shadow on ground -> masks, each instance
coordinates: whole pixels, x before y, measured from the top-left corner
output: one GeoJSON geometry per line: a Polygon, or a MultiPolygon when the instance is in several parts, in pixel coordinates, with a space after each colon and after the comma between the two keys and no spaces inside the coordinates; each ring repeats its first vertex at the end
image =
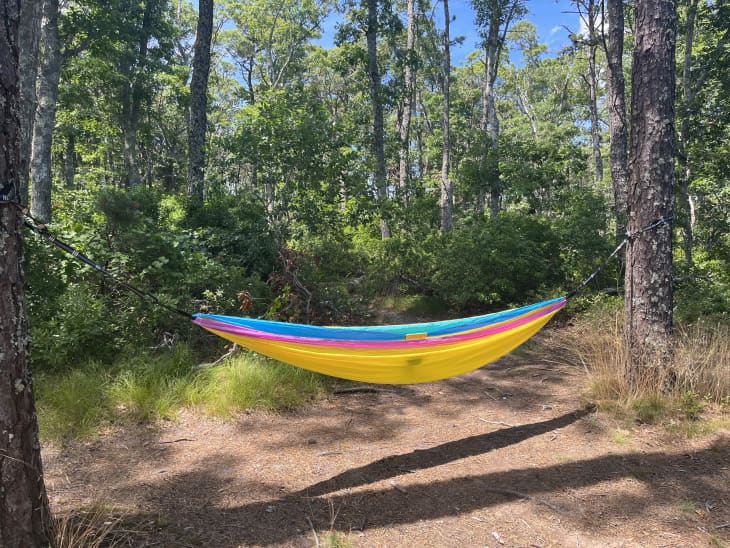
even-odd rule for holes
{"type": "MultiPolygon", "coordinates": [[[[348,532],[462,515],[517,499],[530,499],[548,512],[557,512],[561,519],[580,523],[585,528],[597,527],[596,522],[571,508],[563,495],[572,490],[630,478],[644,484],[643,494],[609,500],[606,519],[635,519],[681,501],[730,499],[729,487],[717,478],[716,471],[730,466],[730,444],[725,440],[692,454],[638,453],[611,454],[585,460],[540,467],[516,466],[512,469],[420,483],[410,481],[406,489],[385,481],[403,475],[429,469],[509,446],[580,420],[588,412],[578,410],[550,420],[468,437],[424,450],[392,455],[346,471],[293,493],[285,493],[283,487],[251,481],[236,486],[240,493],[231,493],[230,477],[219,474],[224,459],[202,461],[192,471],[169,478],[150,493],[139,514],[130,516],[128,522],[145,522],[150,515],[164,516],[168,510],[178,521],[165,523],[158,533],[170,545],[212,545],[216,546],[306,544],[310,528],[348,532]],[[247,504],[227,504],[221,493],[228,493],[228,500],[260,499],[247,504]],[[189,487],[206,485],[205,493],[196,492],[189,487]]],[[[142,486],[130,485],[128,489],[139,491],[142,486]]]]}

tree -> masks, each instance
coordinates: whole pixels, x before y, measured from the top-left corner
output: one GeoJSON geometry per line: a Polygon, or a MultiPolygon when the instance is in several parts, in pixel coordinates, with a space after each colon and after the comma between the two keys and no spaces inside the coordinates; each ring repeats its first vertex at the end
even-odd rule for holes
{"type": "Polygon", "coordinates": [[[628,199],[628,230],[631,235],[626,250],[625,315],[626,378],[633,388],[647,382],[666,389],[672,381],[671,364],[671,339],[673,314],[672,229],[667,224],[645,231],[641,230],[672,214],[672,194],[674,179],[675,59],[677,8],[675,0],[636,0],[636,27],[632,71],[630,160],[631,172],[628,199]]]}
{"type": "Polygon", "coordinates": [[[34,216],[43,222],[51,222],[51,193],[52,187],[51,152],[56,116],[59,83],[62,61],[62,57],[58,23],[59,0],[43,0],[42,55],[42,62],[38,92],[38,109],[34,126],[31,179],[31,210],[34,216]]]}
{"type": "Polygon", "coordinates": [[[414,110],[415,85],[416,79],[415,38],[416,34],[415,11],[415,0],[407,0],[407,34],[405,56],[404,89],[404,95],[402,109],[399,122],[400,147],[399,152],[399,187],[404,203],[408,203],[408,184],[410,169],[409,155],[410,143],[411,118],[414,110]]]}
{"type": "MultiPolygon", "coordinates": [[[[24,290],[22,216],[18,209],[8,204],[0,204],[0,486],[0,545],[38,547],[48,545],[51,525],[48,502],[44,485],[31,373],[29,363],[29,341],[24,290]]],[[[19,185],[20,154],[19,55],[18,32],[21,4],[20,0],[0,0],[0,16],[4,22],[0,37],[0,181],[19,185]]],[[[4,193],[10,191],[9,185],[3,184],[4,193]]]]}
{"type": "Polygon", "coordinates": [[[39,43],[41,24],[41,1],[27,1],[22,3],[18,42],[20,53],[20,106],[21,110],[20,177],[19,195],[21,203],[28,204],[30,178],[29,173],[32,145],[33,127],[37,102],[36,95],[36,82],[39,60],[39,43]]]}
{"type": "Polygon", "coordinates": [[[582,46],[587,48],[588,56],[588,75],[584,77],[589,89],[589,109],[591,125],[591,136],[596,183],[600,184],[603,178],[603,161],[601,149],[601,133],[598,109],[598,94],[599,78],[597,56],[597,52],[599,44],[598,19],[601,5],[594,0],[574,0],[580,17],[585,28],[586,35],[573,35],[573,40],[576,46],[582,46]]]}
{"type": "Polygon", "coordinates": [[[450,17],[448,0],[443,0],[444,18],[444,41],[443,82],[442,86],[444,103],[443,110],[443,143],[440,204],[441,208],[441,230],[450,231],[453,227],[453,186],[450,176],[451,150],[450,121],[450,80],[451,76],[450,35],[450,17]]]}
{"type": "MultiPolygon", "coordinates": [[[[375,160],[375,167],[374,178],[379,206],[382,214],[387,197],[387,179],[385,155],[383,107],[381,88],[381,79],[378,66],[377,51],[378,19],[378,0],[367,0],[367,28],[366,33],[368,65],[368,73],[372,105],[373,126],[372,147],[375,160]]],[[[385,218],[381,216],[380,225],[382,239],[390,238],[391,232],[385,218]]]]}
{"type": "Polygon", "coordinates": [[[192,75],[190,86],[191,97],[189,137],[189,155],[188,188],[189,194],[199,201],[203,200],[204,189],[205,141],[207,125],[207,103],[208,81],[210,70],[210,50],[213,26],[214,0],[200,0],[197,30],[195,42],[192,75]]]}
{"type": "Polygon", "coordinates": [[[490,217],[496,217],[499,211],[502,191],[500,182],[499,163],[499,121],[497,115],[495,92],[494,88],[497,77],[500,59],[510,25],[525,13],[524,0],[472,0],[485,51],[484,66],[484,79],[482,85],[482,108],[480,126],[482,134],[482,155],[480,173],[482,184],[477,200],[477,210],[483,212],[485,208],[487,189],[489,192],[490,217]]]}
{"type": "Polygon", "coordinates": [[[616,237],[618,241],[623,240],[626,230],[626,209],[629,174],[628,163],[628,132],[626,118],[625,82],[623,69],[624,29],[624,17],[623,0],[606,0],[607,6],[606,12],[608,25],[608,43],[604,43],[608,64],[608,99],[610,142],[610,148],[609,152],[612,186],[614,198],[614,212],[616,227],[616,237]]]}

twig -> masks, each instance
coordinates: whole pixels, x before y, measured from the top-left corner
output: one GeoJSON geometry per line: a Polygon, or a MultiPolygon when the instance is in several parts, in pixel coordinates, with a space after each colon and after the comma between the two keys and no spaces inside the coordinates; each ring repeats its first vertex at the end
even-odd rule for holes
{"type": "Polygon", "coordinates": [[[716,530],[719,529],[730,527],[730,522],[726,523],[719,525],[715,527],[716,530]]]}
{"type": "Polygon", "coordinates": [[[548,502],[531,496],[527,494],[512,490],[496,488],[484,488],[484,491],[502,495],[507,496],[512,496],[518,498],[532,501],[536,503],[542,504],[556,511],[556,512],[563,513],[563,510],[548,502]]]}
{"type": "Polygon", "coordinates": [[[340,455],[344,453],[341,451],[328,451],[319,453],[318,454],[317,456],[325,456],[340,455]]]}
{"type": "Polygon", "coordinates": [[[390,483],[394,488],[403,493],[407,493],[407,490],[394,481],[392,480],[391,479],[390,483]]]}
{"type": "Polygon", "coordinates": [[[491,424],[499,425],[509,427],[516,427],[516,425],[514,425],[506,423],[499,421],[492,421],[481,418],[479,418],[479,420],[486,423],[491,424]]]}
{"type": "Polygon", "coordinates": [[[356,387],[339,389],[334,391],[333,394],[338,395],[344,394],[363,393],[391,393],[395,392],[395,390],[372,387],[363,386],[359,387],[356,387]]]}
{"type": "Polygon", "coordinates": [[[169,444],[187,441],[187,442],[191,442],[196,441],[195,439],[183,438],[179,438],[179,439],[168,441],[160,441],[157,443],[162,444],[169,444]]]}
{"type": "Polygon", "coordinates": [[[320,547],[320,544],[318,536],[316,531],[310,518],[308,516],[305,518],[309,525],[313,533],[315,542],[315,546],[318,548],[320,547]]]}

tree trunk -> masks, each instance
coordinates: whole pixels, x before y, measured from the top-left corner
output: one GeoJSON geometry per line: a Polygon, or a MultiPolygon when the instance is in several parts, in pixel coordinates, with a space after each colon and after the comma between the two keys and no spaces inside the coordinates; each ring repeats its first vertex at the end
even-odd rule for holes
{"type": "Polygon", "coordinates": [[[43,0],[42,59],[40,81],[38,87],[38,108],[33,130],[33,147],[31,167],[32,186],[31,191],[31,211],[38,220],[47,223],[51,221],[51,207],[52,175],[51,166],[53,133],[55,125],[58,91],[62,59],[58,29],[58,18],[59,4],[58,0],[43,0]]]}
{"type": "MultiPolygon", "coordinates": [[[[40,547],[49,545],[51,524],[47,497],[44,484],[31,372],[29,364],[29,341],[24,292],[22,217],[16,207],[0,204],[0,305],[0,546],[15,547],[40,547]]],[[[18,28],[21,5],[20,0],[0,0],[0,16],[4,22],[0,35],[0,181],[19,184],[21,130],[20,125],[20,96],[18,66],[19,62],[18,28]]]]}
{"type": "Polygon", "coordinates": [[[416,73],[415,66],[415,6],[415,0],[407,0],[407,35],[405,56],[404,93],[403,108],[399,128],[400,145],[399,156],[399,188],[404,204],[408,205],[408,185],[410,169],[409,156],[411,119],[414,106],[414,93],[416,73]]]}
{"type": "Polygon", "coordinates": [[[500,205],[501,193],[498,144],[499,140],[499,121],[497,117],[494,87],[496,81],[500,50],[499,33],[501,12],[496,11],[490,23],[485,48],[485,70],[482,91],[482,109],[480,127],[483,138],[480,174],[483,184],[477,199],[477,209],[479,213],[484,213],[488,190],[489,198],[490,217],[495,218],[498,214],[500,205]]]}
{"type": "Polygon", "coordinates": [[[70,127],[66,133],[66,145],[64,153],[64,173],[65,185],[67,189],[73,189],[75,184],[75,171],[76,167],[75,162],[76,158],[75,141],[75,130],[70,127]]]}
{"type": "Polygon", "coordinates": [[[694,268],[693,248],[694,212],[694,204],[689,192],[689,184],[691,179],[690,156],[690,140],[691,114],[695,93],[692,76],[695,23],[698,6],[698,0],[688,0],[685,28],[685,42],[684,61],[682,77],[682,90],[683,94],[682,113],[678,143],[679,151],[678,155],[679,167],[679,185],[678,208],[683,215],[682,223],[683,239],[682,246],[688,271],[692,275],[694,268]]]}
{"type": "Polygon", "coordinates": [[[39,61],[39,49],[41,22],[41,1],[26,1],[22,3],[18,41],[20,55],[19,79],[20,93],[20,116],[21,132],[19,178],[19,199],[22,204],[28,204],[30,181],[30,167],[32,148],[33,127],[37,105],[36,84],[39,61]]]}
{"type": "Polygon", "coordinates": [[[441,210],[441,230],[446,231],[451,231],[453,227],[453,186],[450,176],[451,150],[450,123],[450,81],[451,67],[450,44],[450,17],[448,0],[443,0],[444,18],[445,23],[444,32],[443,90],[444,101],[443,120],[443,146],[441,180],[441,196],[440,200],[441,210]]]}
{"type": "Polygon", "coordinates": [[[368,24],[366,36],[367,40],[368,62],[368,72],[370,83],[371,98],[373,106],[373,135],[372,142],[375,165],[374,179],[376,188],[378,205],[381,213],[381,218],[380,222],[382,239],[390,238],[391,232],[384,216],[385,204],[387,200],[387,179],[384,146],[384,133],[383,110],[380,91],[381,83],[377,60],[377,35],[378,27],[377,0],[367,0],[368,10],[368,24]]]}
{"type": "Polygon", "coordinates": [[[624,19],[623,0],[607,0],[607,15],[609,30],[609,38],[606,50],[608,65],[608,72],[609,94],[608,98],[610,143],[610,161],[611,175],[614,198],[614,213],[616,225],[616,240],[620,242],[624,239],[626,231],[627,192],[629,179],[628,158],[628,135],[626,119],[625,82],[623,66],[624,19]]]}
{"type": "Polygon", "coordinates": [[[207,95],[210,66],[210,53],[213,25],[214,0],[200,0],[196,38],[194,48],[194,54],[192,76],[190,85],[191,93],[189,140],[188,192],[195,199],[202,202],[204,197],[205,142],[207,124],[207,95]]]}
{"type": "Polygon", "coordinates": [[[589,36],[588,51],[590,104],[589,105],[591,124],[591,135],[594,160],[595,178],[596,183],[600,184],[603,179],[603,162],[601,148],[601,138],[600,123],[598,109],[598,81],[596,53],[598,46],[598,35],[596,22],[597,12],[597,7],[594,0],[588,0],[586,6],[587,12],[587,24],[589,36]]]}
{"type": "Polygon", "coordinates": [[[155,7],[155,0],[148,0],[145,4],[142,26],[140,33],[136,62],[126,66],[122,71],[127,76],[127,81],[123,83],[121,96],[122,108],[123,153],[124,159],[124,186],[131,188],[143,185],[138,163],[137,138],[141,109],[144,81],[147,76],[144,71],[147,61],[148,44],[151,34],[152,18],[155,7]]]}
{"type": "Polygon", "coordinates": [[[636,0],[636,30],[632,74],[630,161],[631,171],[628,199],[628,226],[631,236],[626,251],[625,318],[626,377],[631,387],[658,387],[668,389],[673,381],[671,350],[673,282],[672,261],[672,226],[664,225],[652,230],[639,231],[657,220],[672,215],[673,164],[674,146],[675,58],[677,9],[675,0],[636,0]]]}

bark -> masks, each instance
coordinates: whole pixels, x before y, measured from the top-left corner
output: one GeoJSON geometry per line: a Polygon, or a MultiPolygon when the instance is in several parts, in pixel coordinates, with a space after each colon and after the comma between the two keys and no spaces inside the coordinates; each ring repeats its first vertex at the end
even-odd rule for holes
{"type": "Polygon", "coordinates": [[[628,158],[628,132],[626,118],[625,82],[623,67],[624,20],[623,0],[607,0],[607,16],[609,28],[609,36],[606,52],[608,64],[608,95],[610,146],[609,152],[612,184],[614,197],[614,213],[616,225],[616,240],[621,241],[625,237],[626,225],[627,192],[629,179],[628,158]]]}
{"type": "MultiPolygon", "coordinates": [[[[22,217],[16,207],[0,204],[0,316],[0,546],[40,547],[49,545],[50,515],[43,477],[31,372],[29,362],[29,340],[24,291],[22,217]]],[[[20,176],[20,109],[18,28],[21,2],[17,0],[0,0],[0,16],[5,23],[0,29],[0,180],[18,185],[20,176]]]]}
{"type": "Polygon", "coordinates": [[[626,253],[625,318],[626,377],[632,388],[647,387],[668,389],[673,381],[671,350],[673,281],[672,270],[672,229],[667,225],[643,232],[638,232],[658,219],[672,214],[674,130],[676,21],[677,17],[676,0],[636,0],[636,30],[633,59],[632,80],[630,156],[631,175],[628,197],[628,227],[631,234],[626,253]]]}
{"type": "Polygon", "coordinates": [[[53,133],[55,125],[59,83],[62,61],[61,48],[58,31],[58,18],[59,4],[58,0],[43,0],[42,59],[40,79],[38,86],[38,106],[33,131],[33,147],[31,165],[31,211],[38,220],[47,223],[51,221],[51,207],[52,175],[51,166],[53,133]]]}
{"type": "Polygon", "coordinates": [[[368,71],[373,109],[373,133],[372,144],[375,161],[375,168],[374,179],[376,188],[378,204],[381,212],[381,218],[380,223],[382,240],[390,237],[391,233],[384,215],[385,204],[387,199],[387,179],[384,146],[384,133],[383,110],[381,98],[381,83],[377,60],[377,35],[378,29],[377,0],[368,0],[368,25],[366,34],[368,57],[368,71]]]}
{"type": "Polygon", "coordinates": [[[399,189],[406,205],[408,201],[408,184],[410,169],[409,156],[411,119],[414,107],[414,93],[416,73],[415,64],[415,0],[407,0],[407,37],[406,42],[404,84],[404,95],[403,108],[399,126],[400,147],[399,154],[399,189]]]}
{"type": "Polygon", "coordinates": [[[20,20],[18,42],[20,54],[19,79],[20,93],[20,124],[21,132],[19,178],[19,197],[22,204],[28,204],[30,181],[30,166],[32,147],[33,127],[37,103],[36,88],[39,60],[39,48],[41,24],[41,1],[26,1],[22,4],[20,20]]]}
{"type": "Polygon", "coordinates": [[[194,54],[192,76],[190,87],[191,91],[190,125],[189,130],[189,152],[188,191],[191,196],[202,202],[204,197],[205,142],[207,124],[207,94],[210,69],[210,53],[213,25],[213,0],[200,0],[196,38],[194,46],[194,54]]]}
{"type": "Polygon", "coordinates": [[[690,164],[690,140],[691,114],[695,96],[695,91],[692,72],[695,23],[698,6],[698,0],[688,0],[686,20],[684,60],[682,76],[682,86],[683,98],[682,117],[678,139],[679,183],[678,209],[683,213],[683,239],[682,246],[688,270],[691,274],[694,270],[693,243],[693,234],[695,218],[694,211],[694,203],[689,192],[689,184],[692,176],[690,164]]]}
{"type": "Polygon", "coordinates": [[[450,17],[448,0],[443,0],[444,18],[445,23],[444,32],[443,90],[444,101],[443,120],[443,146],[441,180],[441,230],[446,231],[451,231],[453,227],[453,186],[450,176],[451,150],[450,125],[450,82],[451,66],[450,43],[450,17]]]}

